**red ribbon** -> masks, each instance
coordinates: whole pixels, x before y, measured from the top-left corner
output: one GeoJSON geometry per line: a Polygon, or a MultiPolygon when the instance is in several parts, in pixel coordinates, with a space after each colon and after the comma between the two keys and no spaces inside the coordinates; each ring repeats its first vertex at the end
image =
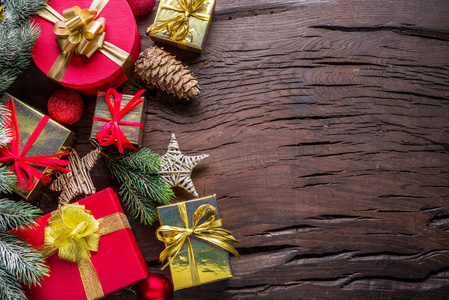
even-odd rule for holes
{"type": "Polygon", "coordinates": [[[25,156],[38,137],[49,120],[49,116],[44,116],[35,129],[21,152],[20,146],[20,133],[17,119],[17,115],[13,98],[7,103],[7,107],[11,112],[11,121],[8,125],[12,132],[12,139],[9,144],[9,148],[5,146],[0,147],[0,163],[12,164],[10,171],[15,172],[18,180],[18,187],[24,190],[31,191],[36,183],[37,180],[41,180],[45,183],[51,183],[51,178],[31,165],[36,165],[67,173],[72,171],[61,167],[68,165],[71,161],[54,159],[55,157],[59,157],[70,154],[70,152],[59,153],[50,155],[38,156],[25,156]]]}
{"type": "Polygon", "coordinates": [[[122,121],[121,120],[124,116],[135,108],[142,104],[144,100],[141,97],[145,90],[140,90],[126,105],[122,110],[121,108],[122,94],[118,94],[116,90],[109,88],[105,95],[105,100],[108,106],[112,116],[112,119],[103,118],[94,116],[93,121],[105,121],[107,122],[96,135],[96,138],[101,146],[107,146],[113,144],[117,144],[120,153],[123,153],[123,146],[128,149],[139,150],[134,147],[124,134],[119,125],[125,125],[139,127],[143,129],[143,123],[122,121]],[[114,104],[112,104],[111,97],[111,92],[114,98],[114,104]]]}

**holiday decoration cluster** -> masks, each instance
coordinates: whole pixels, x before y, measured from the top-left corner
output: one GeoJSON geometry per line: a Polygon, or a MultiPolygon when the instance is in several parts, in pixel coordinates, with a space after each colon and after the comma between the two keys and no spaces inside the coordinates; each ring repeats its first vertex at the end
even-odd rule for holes
{"type": "MultiPolygon", "coordinates": [[[[201,91],[199,83],[191,72],[174,56],[160,47],[151,46],[141,51],[140,37],[133,16],[149,13],[155,5],[155,0],[55,0],[47,4],[45,0],[4,0],[0,10],[0,192],[6,194],[15,193],[27,201],[39,200],[51,191],[57,194],[55,201],[58,209],[45,215],[31,203],[20,200],[0,199],[0,299],[98,299],[137,282],[138,299],[171,299],[173,291],[232,277],[229,252],[238,257],[238,251],[228,243],[237,241],[229,230],[223,229],[215,194],[194,200],[171,203],[175,198],[173,187],[180,187],[195,197],[201,197],[192,180],[192,170],[209,155],[188,155],[182,152],[175,135],[171,135],[166,154],[159,154],[143,146],[147,86],[159,89],[180,99],[197,98],[201,91]],[[49,117],[36,110],[29,104],[5,91],[28,65],[31,59],[47,77],[63,86],[50,97],[48,104],[49,117]],[[160,256],[161,262],[167,261],[163,268],[170,266],[171,280],[160,274],[148,274],[148,268],[121,205],[126,207],[128,213],[145,225],[161,222],[155,237],[167,246],[160,256]],[[81,157],[75,149],[74,133],[63,125],[72,125],[81,119],[85,108],[83,98],[79,93],[97,96],[90,137],[94,150],[81,157]],[[111,175],[118,183],[118,196],[111,187],[98,192],[89,173],[100,159],[105,161],[111,175]],[[139,90],[133,94],[120,93],[115,89],[136,79],[139,90]]],[[[155,41],[200,53],[204,47],[215,4],[215,0],[160,0],[154,23],[148,29],[149,36],[155,41]]]]}

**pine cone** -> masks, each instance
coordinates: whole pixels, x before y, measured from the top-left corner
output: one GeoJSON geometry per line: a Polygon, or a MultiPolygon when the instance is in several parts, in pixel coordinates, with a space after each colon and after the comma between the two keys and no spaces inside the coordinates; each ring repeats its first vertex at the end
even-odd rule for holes
{"type": "Polygon", "coordinates": [[[135,65],[135,70],[140,77],[148,84],[151,84],[156,86],[162,90],[175,95],[179,98],[185,98],[187,99],[196,97],[200,92],[199,84],[193,76],[193,74],[188,70],[173,56],[161,48],[154,46],[146,49],[142,52],[139,55],[135,65]]]}

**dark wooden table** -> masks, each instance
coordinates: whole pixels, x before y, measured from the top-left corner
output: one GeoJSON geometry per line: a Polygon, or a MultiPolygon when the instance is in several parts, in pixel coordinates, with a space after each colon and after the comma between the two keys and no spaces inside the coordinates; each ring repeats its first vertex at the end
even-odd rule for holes
{"type": "MultiPolygon", "coordinates": [[[[195,73],[204,92],[197,98],[185,104],[160,91],[150,91],[145,127],[144,145],[161,154],[165,153],[171,133],[176,133],[182,151],[186,154],[211,154],[194,170],[193,179],[200,196],[216,193],[225,228],[231,229],[241,243],[236,245],[242,258],[231,257],[234,279],[174,292],[176,299],[449,299],[449,44],[449,1],[381,0],[374,1],[300,0],[292,1],[218,0],[204,54],[198,56],[167,47],[195,73]]],[[[58,87],[32,65],[8,91],[45,111],[48,98],[58,87]]],[[[132,219],[132,228],[151,271],[170,275],[168,270],[160,271],[158,256],[164,245],[155,238],[156,225],[144,226],[132,219]]],[[[71,128],[77,135],[76,147],[83,155],[93,148],[88,141],[92,120],[95,97],[85,97],[86,107],[83,119],[71,128]]],[[[118,184],[111,177],[103,160],[91,171],[98,190],[111,186],[117,191],[118,184]]],[[[142,40],[142,49],[154,44],[144,32],[156,15],[154,11],[146,16],[137,18],[142,40]]],[[[121,291],[105,299],[136,299],[130,291],[121,291]]],[[[188,193],[176,188],[177,201],[193,199],[188,193]]]]}

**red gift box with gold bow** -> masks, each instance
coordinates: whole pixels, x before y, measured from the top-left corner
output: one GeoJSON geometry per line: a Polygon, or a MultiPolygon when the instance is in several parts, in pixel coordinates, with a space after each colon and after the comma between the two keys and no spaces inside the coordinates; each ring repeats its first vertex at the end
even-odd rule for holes
{"type": "Polygon", "coordinates": [[[60,209],[36,219],[37,226],[33,229],[15,229],[14,233],[41,251],[50,270],[50,276],[43,279],[42,286],[25,287],[26,296],[31,300],[35,299],[58,300],[62,299],[67,300],[97,299],[146,278],[148,274],[148,269],[117,196],[110,187],[93,195],[87,197],[75,203],[64,206],[60,209]]]}
{"type": "Polygon", "coordinates": [[[85,94],[93,95],[99,90],[118,87],[130,77],[134,68],[134,63],[140,51],[141,43],[134,16],[126,0],[54,0],[42,10],[38,11],[36,20],[41,26],[42,32],[33,49],[33,59],[37,66],[50,78],[65,86],[79,91],[85,94]]]}

